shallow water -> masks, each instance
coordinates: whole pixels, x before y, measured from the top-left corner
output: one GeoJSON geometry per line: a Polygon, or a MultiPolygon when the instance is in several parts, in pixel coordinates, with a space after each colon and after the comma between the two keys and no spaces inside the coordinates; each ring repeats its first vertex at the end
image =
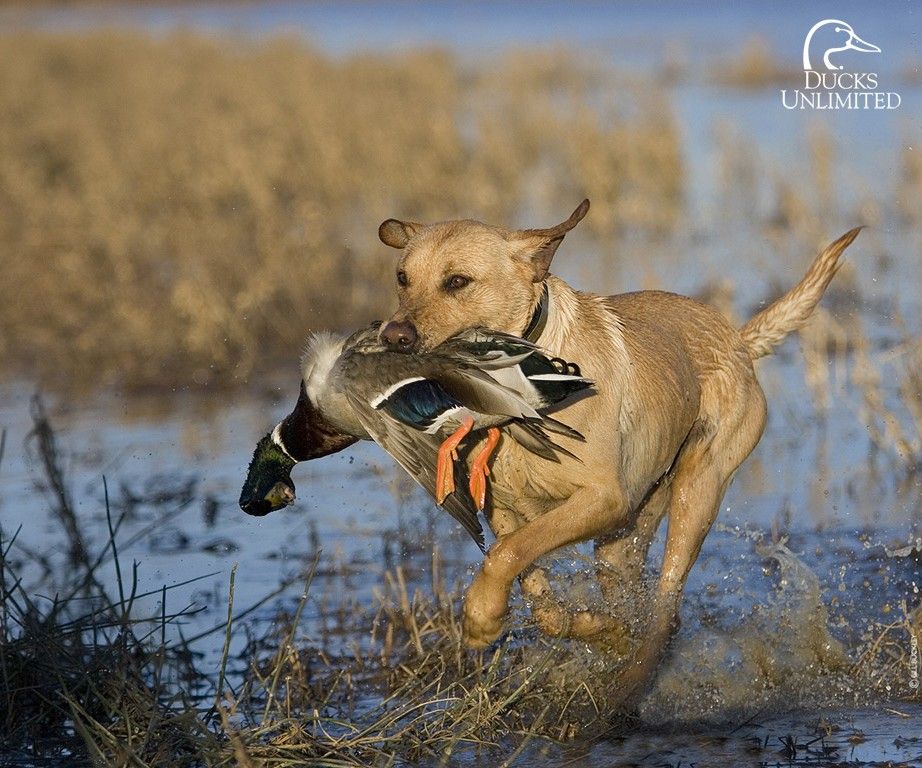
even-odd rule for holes
{"type": "MultiPolygon", "coordinates": [[[[772,208],[767,189],[779,174],[793,185],[807,184],[810,127],[824,125],[834,143],[836,211],[827,225],[830,236],[864,220],[871,200],[871,227],[848,253],[856,287],[842,290],[831,308],[838,320],[859,319],[877,354],[894,353],[896,313],[913,329],[922,321],[922,241],[896,213],[901,148],[918,143],[922,90],[899,75],[919,49],[916,10],[910,3],[779,5],[771,13],[756,6],[719,5],[707,14],[687,14],[679,4],[539,5],[523,18],[520,3],[477,5],[477,16],[465,15],[461,3],[444,3],[437,14],[412,12],[419,5],[398,3],[272,3],[203,6],[0,12],[0,24],[95,25],[109,20],[163,30],[179,24],[212,30],[295,31],[338,53],[442,43],[472,57],[535,44],[575,44],[611,57],[612,63],[648,74],[672,45],[686,53],[696,75],[674,87],[671,95],[685,143],[688,223],[672,242],[616,244],[614,257],[586,249],[578,236],[568,239],[554,267],[575,285],[610,292],[651,285],[692,293],[721,277],[736,284],[735,308],[744,318],[775,284],[788,286],[799,278],[812,254],[795,245],[780,246],[758,225],[772,208]],[[883,49],[879,69],[905,97],[899,112],[824,115],[783,111],[776,88],[740,92],[712,87],[701,74],[757,32],[795,64],[805,28],[822,15],[841,15],[883,49]],[[759,177],[753,212],[719,181],[720,126],[725,123],[754,157],[759,177]]],[[[638,732],[550,753],[526,752],[519,764],[548,765],[675,764],[848,765],[887,761],[922,764],[922,708],[899,698],[910,693],[910,679],[894,681],[889,692],[857,685],[851,675],[828,671],[855,662],[874,631],[920,603],[922,576],[922,478],[870,441],[858,394],[845,381],[848,359],[829,365],[828,407],[817,406],[807,385],[798,343],[790,342],[758,368],[771,411],[766,436],[738,474],[688,583],[681,634],[653,692],[642,705],[638,732]]],[[[389,566],[403,560],[425,584],[428,541],[438,538],[451,578],[469,579],[481,553],[374,445],[365,443],[295,470],[299,501],[293,508],[256,520],[240,513],[236,500],[254,442],[288,411],[298,393],[294,361],[289,375],[258,393],[185,393],[169,397],[48,398],[82,532],[95,552],[107,541],[103,475],[115,514],[130,510],[119,533],[122,559],[139,561],[139,591],[153,593],[138,609],[157,616],[160,586],[203,577],[168,592],[168,610],[194,607],[183,628],[188,637],[223,624],[230,568],[238,562],[235,603],[238,615],[287,580],[292,586],[247,619],[266,627],[278,605],[290,606],[300,593],[300,575],[322,549],[302,629],[304,643],[329,642],[319,619],[322,606],[341,599],[367,609],[389,566]]],[[[39,464],[28,448],[30,384],[9,382],[0,388],[0,426],[9,432],[0,468],[0,522],[5,540],[20,530],[12,557],[27,561],[29,549],[63,563],[67,544],[41,493],[39,464]]],[[[221,641],[214,633],[196,643],[208,658],[216,659],[221,641]]],[[[558,567],[578,580],[581,566],[572,553],[563,553],[558,567]]],[[[895,381],[884,380],[885,394],[895,398],[895,381]]],[[[44,578],[36,567],[27,574],[38,585],[44,578]]],[[[235,634],[232,658],[246,640],[235,634]]]]}
{"type": "MultiPolygon", "coordinates": [[[[829,667],[848,668],[881,625],[900,618],[902,600],[918,606],[922,584],[922,519],[919,478],[898,489],[885,459],[871,461],[852,413],[835,409],[822,427],[791,391],[774,391],[768,399],[781,402],[756,453],[740,471],[688,583],[682,630],[654,689],[641,706],[642,727],[637,734],[566,750],[575,765],[720,760],[731,754],[756,764],[816,764],[816,754],[801,748],[799,762],[781,757],[786,736],[805,744],[834,727],[821,743],[842,760],[922,760],[918,726],[922,708],[897,698],[912,693],[908,678],[887,693],[829,667]],[[818,456],[824,455],[827,469],[817,474],[818,456]],[[807,423],[810,432],[791,439],[807,423]]],[[[293,508],[258,519],[242,515],[235,503],[252,445],[289,407],[273,398],[238,399],[219,409],[188,398],[166,403],[100,398],[72,407],[57,405],[51,408],[83,532],[95,552],[108,539],[101,476],[107,478],[113,513],[133,507],[119,534],[121,560],[139,562],[139,592],[152,592],[136,612],[159,616],[159,587],[204,575],[204,579],[169,591],[168,611],[193,606],[197,611],[182,623],[186,638],[223,625],[230,567],[238,562],[235,603],[237,616],[287,579],[292,585],[246,620],[257,634],[269,626],[279,608],[294,605],[301,590],[301,575],[321,548],[319,569],[301,625],[302,642],[340,651],[367,635],[367,628],[352,626],[343,634],[329,629],[329,617],[351,605],[368,613],[387,568],[404,563],[413,587],[428,584],[428,545],[438,540],[448,581],[467,581],[480,558],[478,549],[453,522],[435,508],[377,447],[364,443],[335,456],[295,469],[299,500],[293,508]]],[[[5,537],[21,525],[18,542],[63,563],[67,543],[35,487],[41,475],[28,450],[28,388],[5,388],[0,424],[8,428],[7,451],[0,468],[0,516],[5,537]]],[[[561,577],[579,582],[586,565],[579,552],[568,551],[556,560],[561,577]]],[[[798,389],[793,358],[771,362],[791,389],[798,389]]],[[[195,643],[216,664],[222,638],[216,632],[195,643]]],[[[525,764],[557,764],[564,756],[535,754],[525,764]]],[[[236,632],[230,658],[243,650],[246,636],[236,632]]],[[[519,607],[516,621],[528,620],[519,607]]]]}

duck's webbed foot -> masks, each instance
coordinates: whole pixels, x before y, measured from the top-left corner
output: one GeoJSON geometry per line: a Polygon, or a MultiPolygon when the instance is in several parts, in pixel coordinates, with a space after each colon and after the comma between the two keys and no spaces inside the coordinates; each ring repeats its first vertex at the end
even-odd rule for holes
{"type": "Polygon", "coordinates": [[[471,495],[479,511],[483,511],[486,501],[487,479],[490,473],[489,465],[488,463],[499,442],[501,436],[500,429],[491,426],[488,430],[487,441],[480,453],[475,458],[470,469],[469,487],[471,495]]]}
{"type": "Polygon", "coordinates": [[[467,416],[456,431],[445,440],[439,448],[437,455],[435,492],[436,501],[439,505],[443,504],[448,495],[454,492],[455,486],[453,461],[457,458],[457,447],[473,428],[474,422],[473,417],[467,416]]]}

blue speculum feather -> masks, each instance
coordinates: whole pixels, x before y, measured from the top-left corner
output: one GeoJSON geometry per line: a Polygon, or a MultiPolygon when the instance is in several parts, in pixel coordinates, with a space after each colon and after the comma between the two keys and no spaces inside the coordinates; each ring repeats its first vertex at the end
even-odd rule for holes
{"type": "Polygon", "coordinates": [[[427,429],[439,415],[450,409],[462,405],[450,395],[436,382],[425,379],[410,382],[399,388],[376,407],[397,420],[418,429],[427,429]]]}

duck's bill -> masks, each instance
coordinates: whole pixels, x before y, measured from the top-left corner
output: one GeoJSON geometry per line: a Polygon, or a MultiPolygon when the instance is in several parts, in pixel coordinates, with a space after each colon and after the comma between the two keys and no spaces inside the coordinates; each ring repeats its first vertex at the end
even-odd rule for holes
{"type": "Polygon", "coordinates": [[[289,474],[295,464],[271,439],[271,435],[267,435],[257,444],[239,500],[240,508],[249,515],[263,516],[293,503],[296,497],[294,484],[289,474]]]}
{"type": "Polygon", "coordinates": [[[877,46],[864,40],[856,35],[854,34],[848,42],[848,47],[861,52],[873,52],[880,53],[881,49],[877,46]]]}
{"type": "Polygon", "coordinates": [[[295,500],[295,491],[292,484],[280,480],[274,484],[266,494],[260,496],[259,492],[247,494],[241,494],[240,506],[246,513],[255,516],[263,516],[292,504],[295,500]]]}

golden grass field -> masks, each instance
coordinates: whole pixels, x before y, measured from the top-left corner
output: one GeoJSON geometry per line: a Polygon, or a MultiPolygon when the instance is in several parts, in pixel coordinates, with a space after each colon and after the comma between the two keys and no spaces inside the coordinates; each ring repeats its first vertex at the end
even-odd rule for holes
{"type": "Polygon", "coordinates": [[[534,216],[560,217],[585,195],[595,204],[589,227],[603,237],[620,230],[668,231],[678,219],[684,182],[679,139],[665,99],[655,87],[619,83],[632,94],[630,115],[592,98],[604,74],[563,53],[512,54],[490,68],[465,67],[441,51],[329,59],[294,39],[243,40],[176,33],[161,38],[121,31],[60,34],[35,32],[0,37],[0,246],[4,264],[0,304],[0,368],[51,384],[114,384],[132,387],[241,383],[272,359],[293,358],[311,327],[353,327],[391,309],[393,253],[376,240],[377,224],[391,215],[426,220],[470,216],[498,222],[535,223],[534,216]]]}

